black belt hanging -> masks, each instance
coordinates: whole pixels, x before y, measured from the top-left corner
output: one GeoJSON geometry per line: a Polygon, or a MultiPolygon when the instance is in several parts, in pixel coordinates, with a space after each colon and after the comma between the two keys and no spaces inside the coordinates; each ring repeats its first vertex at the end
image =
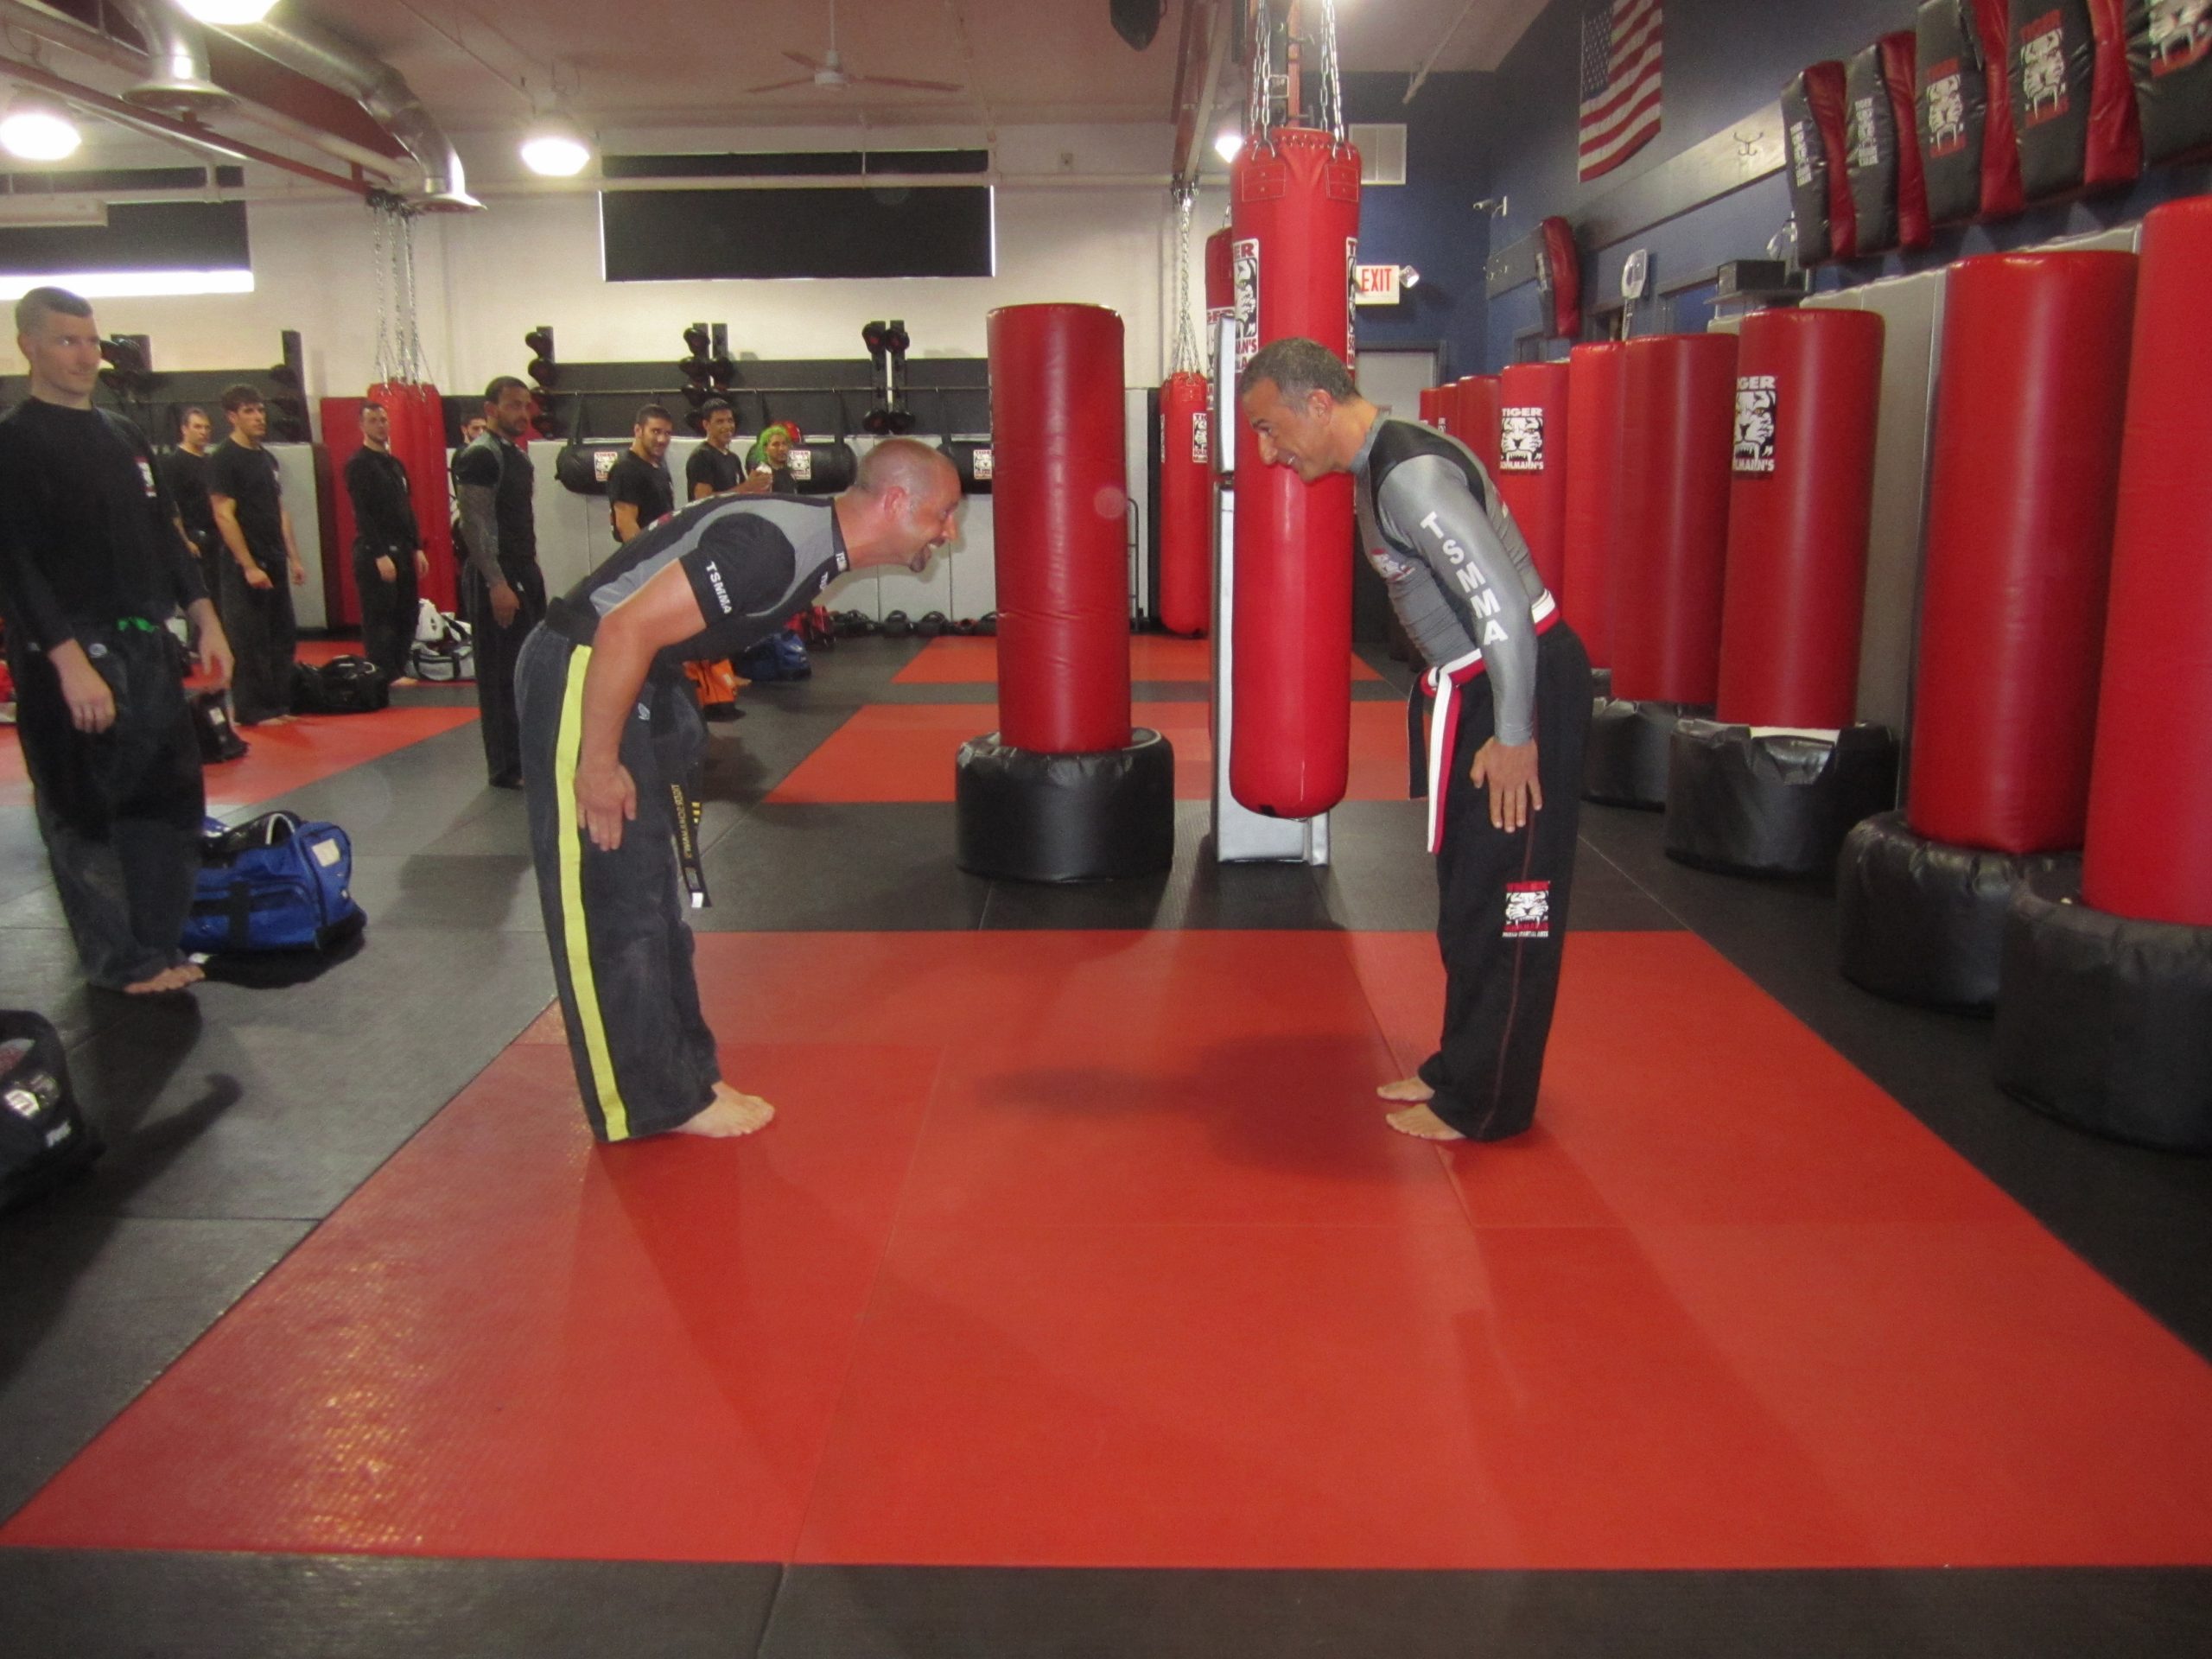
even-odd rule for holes
{"type": "Polygon", "coordinates": [[[668,785],[674,815],[674,844],[692,909],[710,907],[710,899],[699,851],[698,831],[703,820],[703,804],[686,780],[671,780],[668,785]]]}

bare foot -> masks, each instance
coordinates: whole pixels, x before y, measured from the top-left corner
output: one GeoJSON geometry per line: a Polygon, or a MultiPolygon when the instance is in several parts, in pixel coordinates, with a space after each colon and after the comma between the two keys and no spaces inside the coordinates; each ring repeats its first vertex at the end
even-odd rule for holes
{"type": "Polygon", "coordinates": [[[421,683],[420,680],[411,676],[402,676],[394,679],[391,683],[394,688],[416,686],[421,683]]]}
{"type": "Polygon", "coordinates": [[[205,976],[188,964],[168,968],[145,979],[123,986],[124,995],[138,996],[159,995],[181,990],[205,976]]]}
{"type": "Polygon", "coordinates": [[[206,977],[205,968],[196,962],[188,961],[180,964],[173,970],[184,976],[183,983],[187,986],[202,982],[206,977]]]}
{"type": "Polygon", "coordinates": [[[1425,1104],[1415,1104],[1398,1112],[1386,1115],[1386,1122],[1389,1127],[1401,1133],[1419,1139],[1440,1141],[1462,1140],[1465,1137],[1439,1117],[1425,1104]]]}
{"type": "Polygon", "coordinates": [[[1379,1097],[1390,1102],[1420,1104],[1428,1103],[1433,1096],[1433,1090],[1416,1075],[1378,1087],[1376,1092],[1379,1097]]]}
{"type": "Polygon", "coordinates": [[[762,1098],[738,1093],[726,1084],[717,1083],[710,1103],[671,1132],[715,1138],[734,1138],[751,1134],[764,1127],[773,1116],[774,1108],[762,1098]]]}

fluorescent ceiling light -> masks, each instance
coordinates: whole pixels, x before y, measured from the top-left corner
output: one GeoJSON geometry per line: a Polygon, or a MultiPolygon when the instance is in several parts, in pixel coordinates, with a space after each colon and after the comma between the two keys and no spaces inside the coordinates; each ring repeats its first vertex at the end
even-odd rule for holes
{"type": "Polygon", "coordinates": [[[55,161],[67,158],[79,149],[82,138],[73,121],[57,106],[42,101],[18,98],[0,118],[0,147],[18,158],[35,161],[55,161]]]}
{"type": "Polygon", "coordinates": [[[108,203],[95,198],[74,197],[42,197],[32,193],[18,196],[0,195],[0,226],[15,228],[105,226],[108,221],[108,203]]]}
{"type": "Polygon", "coordinates": [[[264,21],[275,4],[275,0],[180,0],[181,7],[188,16],[203,23],[223,27],[257,24],[264,21]]]}
{"type": "Polygon", "coordinates": [[[1226,128],[1214,140],[1214,148],[1217,155],[1225,162],[1234,162],[1244,146],[1243,135],[1234,128],[1226,128]]]}
{"type": "Polygon", "coordinates": [[[533,173],[548,177],[572,177],[582,172],[591,160],[591,148],[582,134],[571,124],[557,118],[549,118],[535,124],[525,135],[519,148],[522,159],[533,173]]]}
{"type": "Polygon", "coordinates": [[[251,294],[255,289],[254,275],[249,268],[206,270],[161,270],[74,273],[0,274],[0,302],[11,302],[39,286],[58,286],[87,299],[251,294]]]}

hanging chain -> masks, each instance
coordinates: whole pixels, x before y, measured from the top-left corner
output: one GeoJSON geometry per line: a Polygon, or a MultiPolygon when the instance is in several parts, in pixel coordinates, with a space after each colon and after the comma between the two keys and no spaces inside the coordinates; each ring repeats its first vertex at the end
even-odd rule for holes
{"type": "Polygon", "coordinates": [[[1320,43],[1323,58],[1321,67],[1322,99],[1329,131],[1338,147],[1347,142],[1336,18],[1335,0],[1319,0],[1322,16],[1320,43]]]}
{"type": "Polygon", "coordinates": [[[419,327],[419,298],[415,254],[415,227],[416,214],[413,210],[403,207],[400,217],[401,244],[400,250],[404,287],[398,323],[401,342],[404,378],[419,385],[429,380],[419,327]]]}
{"type": "Polygon", "coordinates": [[[1174,193],[1177,211],[1176,250],[1176,321],[1169,366],[1171,375],[1183,372],[1203,373],[1202,359],[1192,323],[1192,263],[1191,248],[1195,189],[1188,181],[1178,184],[1174,193]]]}
{"type": "Polygon", "coordinates": [[[389,234],[391,218],[386,199],[380,194],[370,196],[368,205],[372,218],[372,252],[376,291],[377,336],[374,360],[376,381],[384,384],[392,379],[395,365],[392,334],[392,312],[387,291],[390,273],[389,234]]]}
{"type": "Polygon", "coordinates": [[[1274,22],[1271,0],[1261,0],[1254,8],[1255,34],[1247,132],[1247,142],[1256,146],[1265,143],[1271,127],[1274,22]]]}

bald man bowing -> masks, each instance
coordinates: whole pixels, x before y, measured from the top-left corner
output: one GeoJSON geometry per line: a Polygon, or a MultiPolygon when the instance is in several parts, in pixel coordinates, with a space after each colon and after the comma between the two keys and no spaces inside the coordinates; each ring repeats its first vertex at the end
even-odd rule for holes
{"type": "Polygon", "coordinates": [[[685,780],[703,748],[704,729],[680,664],[738,654],[816,604],[831,583],[853,570],[901,564],[918,574],[952,533],[961,496],[957,474],[943,454],[912,439],[879,442],[861,461],[854,487],[832,499],[715,496],[682,510],[632,540],[554,604],[523,649],[517,680],[531,843],[563,1013],[588,1119],[598,1139],[615,1141],[671,1131],[719,1137],[747,1135],[767,1122],[773,1108],[723,1082],[693,976],[691,935],[677,889],[696,872],[678,853],[693,835],[685,780]]]}

